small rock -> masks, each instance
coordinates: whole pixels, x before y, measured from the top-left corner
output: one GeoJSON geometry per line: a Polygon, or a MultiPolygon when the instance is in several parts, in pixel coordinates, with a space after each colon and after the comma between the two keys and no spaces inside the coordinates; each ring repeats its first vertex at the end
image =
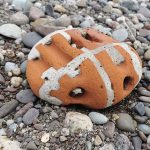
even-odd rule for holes
{"type": "Polygon", "coordinates": [[[145,107],[145,112],[147,117],[150,118],[150,108],[149,107],[145,107]]]}
{"type": "Polygon", "coordinates": [[[143,6],[141,6],[139,11],[137,12],[140,13],[144,16],[148,18],[150,18],[150,10],[147,8],[143,6]]]}
{"type": "Polygon", "coordinates": [[[134,119],[139,122],[141,123],[145,123],[148,119],[148,118],[149,117],[145,116],[134,115],[134,119]]]}
{"type": "Polygon", "coordinates": [[[102,140],[101,139],[97,134],[94,141],[94,143],[97,147],[98,146],[102,144],[102,140]]]}
{"type": "Polygon", "coordinates": [[[34,128],[40,131],[42,131],[44,128],[45,127],[41,124],[34,124],[34,128]]]}
{"type": "Polygon", "coordinates": [[[145,110],[144,105],[142,102],[138,102],[134,108],[137,113],[142,116],[145,114],[145,110]]]}
{"type": "Polygon", "coordinates": [[[4,84],[5,83],[5,79],[2,75],[1,73],[0,76],[0,83],[4,84]]]}
{"type": "Polygon", "coordinates": [[[18,111],[17,112],[14,116],[14,118],[22,117],[27,111],[33,107],[33,103],[31,102],[28,103],[24,106],[18,111]]]}
{"type": "Polygon", "coordinates": [[[59,117],[58,114],[54,111],[51,112],[51,117],[54,119],[59,117]]]}
{"type": "Polygon", "coordinates": [[[139,124],[138,127],[139,131],[140,129],[144,134],[149,135],[150,133],[150,126],[149,126],[145,124],[139,124]]]}
{"type": "Polygon", "coordinates": [[[20,143],[17,141],[13,141],[9,139],[5,136],[0,136],[0,148],[2,148],[4,150],[22,150],[20,147],[20,143]]]}
{"type": "Polygon", "coordinates": [[[54,9],[56,12],[65,13],[67,11],[62,5],[56,4],[54,8],[54,9]]]}
{"type": "Polygon", "coordinates": [[[6,62],[5,66],[5,70],[8,74],[8,72],[12,72],[17,69],[18,69],[18,65],[14,63],[10,62],[6,62]]]}
{"type": "Polygon", "coordinates": [[[5,129],[1,128],[0,131],[0,136],[6,136],[6,134],[5,129]]]}
{"type": "Polygon", "coordinates": [[[84,150],[92,150],[92,143],[90,141],[86,141],[86,149],[84,150]]]}
{"type": "Polygon", "coordinates": [[[104,135],[110,138],[113,138],[115,129],[115,124],[112,122],[107,122],[105,125],[104,123],[103,130],[104,135]]]}
{"type": "Polygon", "coordinates": [[[67,141],[67,138],[64,136],[60,136],[60,141],[62,142],[67,141]]]}
{"type": "Polygon", "coordinates": [[[48,142],[50,138],[50,134],[49,133],[45,133],[42,135],[41,142],[46,143],[48,142]]]}
{"type": "Polygon", "coordinates": [[[147,148],[150,149],[150,134],[147,139],[147,148]]]}
{"type": "Polygon", "coordinates": [[[17,92],[16,98],[19,102],[27,104],[26,103],[37,101],[36,100],[36,98],[32,91],[29,89],[25,89],[27,90],[21,90],[18,94],[17,92]]]}
{"type": "Polygon", "coordinates": [[[147,137],[146,136],[142,131],[138,131],[138,133],[140,137],[142,140],[142,141],[146,142],[147,141],[147,137]]]}
{"type": "Polygon", "coordinates": [[[144,53],[144,57],[146,60],[150,60],[150,49],[148,50],[144,53]]]}
{"type": "Polygon", "coordinates": [[[119,118],[119,119],[116,120],[116,126],[121,130],[123,130],[129,132],[134,132],[135,130],[134,122],[132,118],[129,114],[125,113],[120,113],[118,114],[119,118]]]}
{"type": "Polygon", "coordinates": [[[65,136],[69,136],[70,132],[69,129],[65,128],[64,127],[61,131],[61,135],[65,136]]]}
{"type": "Polygon", "coordinates": [[[135,11],[139,9],[139,5],[137,0],[123,0],[121,4],[124,8],[125,7],[130,10],[135,11]]]}
{"type": "Polygon", "coordinates": [[[108,118],[104,115],[100,113],[95,112],[91,112],[90,114],[89,112],[89,116],[93,123],[98,124],[106,124],[104,123],[108,122],[108,118]]]}
{"type": "Polygon", "coordinates": [[[115,30],[112,34],[113,38],[121,42],[125,41],[128,37],[128,33],[127,30],[122,28],[122,29],[115,30]]]}
{"type": "Polygon", "coordinates": [[[145,37],[149,35],[150,34],[150,30],[144,29],[140,29],[139,31],[139,35],[143,37],[145,37]]]}
{"type": "Polygon", "coordinates": [[[141,150],[142,143],[142,139],[141,141],[140,137],[136,136],[135,137],[131,137],[133,138],[131,139],[135,150],[141,150]]]}
{"type": "Polygon", "coordinates": [[[44,12],[40,9],[36,7],[31,7],[29,14],[30,21],[31,20],[35,20],[39,18],[41,18],[45,16],[44,12]]]}
{"type": "Polygon", "coordinates": [[[7,126],[9,126],[14,123],[14,120],[11,119],[6,121],[7,126]]]}
{"type": "Polygon", "coordinates": [[[11,80],[11,85],[14,87],[19,87],[21,84],[23,80],[21,77],[12,77],[11,80]]]}
{"type": "Polygon", "coordinates": [[[100,150],[117,150],[113,148],[115,147],[110,143],[111,144],[106,144],[102,147],[98,149],[100,150]]]}
{"type": "Polygon", "coordinates": [[[68,112],[65,119],[65,126],[70,129],[70,130],[72,133],[76,132],[85,131],[83,130],[92,131],[93,129],[93,125],[89,117],[83,114],[76,112],[68,112]]]}
{"type": "Polygon", "coordinates": [[[4,104],[0,109],[0,118],[2,118],[6,116],[10,113],[18,106],[19,102],[15,100],[11,100],[11,101],[4,104]]]}
{"type": "Polygon", "coordinates": [[[54,16],[54,10],[52,5],[49,4],[45,6],[45,10],[46,14],[50,16],[54,16]]]}
{"type": "Polygon", "coordinates": [[[37,150],[37,147],[34,141],[30,141],[27,145],[26,149],[27,147],[27,150],[37,150]]]}
{"type": "Polygon", "coordinates": [[[140,96],[139,99],[140,100],[144,102],[146,102],[150,103],[150,97],[142,96],[140,96]]]}
{"type": "Polygon", "coordinates": [[[26,59],[23,63],[22,61],[20,68],[22,73],[26,73],[27,60],[26,59]]]}
{"type": "Polygon", "coordinates": [[[25,45],[30,48],[32,48],[38,41],[42,39],[42,37],[38,34],[35,32],[30,32],[28,33],[24,35],[23,34],[22,40],[25,45]]]}
{"type": "Polygon", "coordinates": [[[0,34],[7,37],[15,39],[21,38],[21,34],[22,34],[21,28],[14,24],[4,24],[0,26],[0,34]]]}
{"type": "MultiPolygon", "coordinates": [[[[144,74],[146,80],[147,79],[149,82],[150,80],[150,71],[148,70],[146,70],[144,74]]],[[[149,98],[150,98],[150,97],[149,96],[149,98]]]]}
{"type": "Polygon", "coordinates": [[[21,12],[16,12],[18,13],[13,14],[10,18],[11,23],[18,25],[24,25],[28,23],[29,23],[29,18],[21,12]]]}
{"type": "Polygon", "coordinates": [[[55,20],[55,24],[56,26],[67,27],[70,25],[71,25],[71,21],[70,17],[65,14],[55,20]]]}
{"type": "Polygon", "coordinates": [[[80,24],[80,27],[84,28],[88,28],[92,26],[91,25],[89,21],[86,20],[84,21],[80,24]]]}
{"type": "Polygon", "coordinates": [[[33,123],[33,121],[35,121],[39,115],[39,110],[34,108],[30,108],[32,109],[29,109],[23,117],[23,122],[27,125],[29,125],[33,123]]]}
{"type": "Polygon", "coordinates": [[[5,97],[4,96],[0,94],[0,101],[5,99],[5,97]]]}
{"type": "Polygon", "coordinates": [[[130,144],[130,142],[127,136],[123,134],[118,134],[114,140],[115,150],[129,150],[130,144]]]}
{"type": "Polygon", "coordinates": [[[88,0],[77,0],[76,5],[79,7],[86,7],[87,1],[88,0]]]}
{"type": "Polygon", "coordinates": [[[32,5],[32,4],[31,0],[13,0],[12,5],[15,10],[20,11],[28,12],[30,9],[32,5]]]}

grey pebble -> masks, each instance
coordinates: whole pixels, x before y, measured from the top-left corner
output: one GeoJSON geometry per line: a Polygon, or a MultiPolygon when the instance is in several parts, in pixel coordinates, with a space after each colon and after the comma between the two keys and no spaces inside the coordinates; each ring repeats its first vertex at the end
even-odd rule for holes
{"type": "Polygon", "coordinates": [[[145,110],[144,105],[142,102],[138,102],[135,107],[134,107],[136,112],[140,115],[143,116],[145,114],[145,110]]]}
{"type": "Polygon", "coordinates": [[[26,149],[27,147],[27,150],[37,150],[37,147],[34,141],[30,141],[27,145],[26,149]]]}
{"type": "Polygon", "coordinates": [[[134,115],[134,119],[140,123],[144,123],[149,119],[147,118],[149,117],[145,116],[134,115]]]}
{"type": "Polygon", "coordinates": [[[132,137],[131,140],[135,150],[141,150],[142,142],[142,141],[139,136],[134,136],[136,137],[132,137]]]}
{"type": "Polygon", "coordinates": [[[150,97],[142,96],[140,96],[139,99],[140,100],[144,102],[146,102],[150,103],[150,97]]]}
{"type": "Polygon", "coordinates": [[[145,112],[147,117],[150,118],[150,108],[149,107],[145,107],[145,112]]]}
{"type": "Polygon", "coordinates": [[[33,93],[31,89],[27,89],[25,90],[21,90],[21,91],[17,93],[16,98],[19,102],[24,103],[35,102],[36,101],[36,97],[33,93]]]}
{"type": "Polygon", "coordinates": [[[5,83],[5,79],[2,75],[1,73],[0,75],[0,83],[5,83]]]}
{"type": "Polygon", "coordinates": [[[19,103],[19,102],[15,100],[11,100],[11,101],[4,104],[0,109],[0,118],[2,118],[6,116],[14,110],[15,110],[19,103]]]}
{"type": "Polygon", "coordinates": [[[29,125],[33,123],[34,120],[35,122],[35,118],[36,120],[39,115],[39,110],[34,108],[30,108],[32,109],[29,109],[23,117],[23,122],[27,125],[29,125]]]}
{"type": "Polygon", "coordinates": [[[23,63],[22,61],[20,68],[22,73],[26,73],[27,60],[26,59],[23,63]]]}
{"type": "Polygon", "coordinates": [[[149,126],[145,124],[139,124],[138,127],[138,129],[144,133],[144,134],[149,135],[150,133],[150,126],[149,126]]]}

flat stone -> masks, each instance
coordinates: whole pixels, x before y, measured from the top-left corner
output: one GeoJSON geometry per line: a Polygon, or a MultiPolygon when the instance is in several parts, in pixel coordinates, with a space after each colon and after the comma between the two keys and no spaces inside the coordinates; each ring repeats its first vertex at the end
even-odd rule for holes
{"type": "Polygon", "coordinates": [[[148,117],[146,116],[142,116],[136,115],[135,114],[134,119],[140,123],[145,123],[148,119],[148,117]]]}
{"type": "Polygon", "coordinates": [[[118,114],[119,118],[119,119],[116,120],[116,124],[117,128],[119,128],[121,130],[129,132],[134,132],[135,130],[134,122],[132,118],[129,114],[125,113],[120,113],[118,114]]]}
{"type": "Polygon", "coordinates": [[[10,18],[11,23],[18,25],[24,25],[28,23],[29,23],[29,18],[21,12],[16,12],[18,13],[13,14],[10,18]]]}
{"type": "Polygon", "coordinates": [[[96,135],[94,142],[95,146],[98,146],[102,144],[102,140],[101,140],[100,136],[96,135]]]}
{"type": "Polygon", "coordinates": [[[140,100],[144,102],[146,102],[150,103],[150,97],[142,96],[140,96],[139,99],[140,100]]]}
{"type": "Polygon", "coordinates": [[[125,7],[130,10],[135,11],[139,9],[139,5],[137,0],[123,0],[121,4],[124,8],[125,7]]]}
{"type": "Polygon", "coordinates": [[[149,60],[150,60],[150,49],[148,50],[144,53],[144,59],[149,60]]]}
{"type": "Polygon", "coordinates": [[[142,116],[145,114],[145,110],[144,105],[142,102],[138,102],[134,108],[137,113],[142,116]]]}
{"type": "Polygon", "coordinates": [[[150,108],[149,107],[145,107],[145,112],[147,117],[150,118],[150,108]]]}
{"type": "Polygon", "coordinates": [[[33,121],[35,121],[39,115],[39,110],[34,108],[32,108],[28,110],[23,117],[23,122],[27,125],[29,125],[33,123],[33,121]]]}
{"type": "Polygon", "coordinates": [[[76,5],[79,7],[86,7],[87,5],[87,0],[77,0],[76,5]]]}
{"type": "Polygon", "coordinates": [[[14,24],[4,24],[0,26],[0,34],[7,37],[15,39],[21,38],[21,34],[22,34],[21,28],[14,24]]]}
{"type": "Polygon", "coordinates": [[[21,90],[18,94],[17,92],[16,98],[19,102],[27,104],[25,103],[27,103],[36,101],[36,97],[33,93],[31,89],[27,89],[25,90],[21,90]]]}
{"type": "Polygon", "coordinates": [[[23,34],[22,40],[25,45],[26,46],[30,48],[32,48],[38,41],[42,39],[42,38],[38,33],[34,32],[30,32],[28,33],[24,35],[23,34]]]}
{"type": "Polygon", "coordinates": [[[16,109],[17,105],[18,107],[19,102],[15,100],[11,100],[11,101],[4,104],[0,109],[0,118],[2,118],[6,116],[16,109]]]}
{"type": "Polygon", "coordinates": [[[115,138],[114,140],[115,150],[129,150],[130,146],[130,142],[127,136],[123,134],[118,134],[115,138]]]}
{"type": "Polygon", "coordinates": [[[134,136],[136,137],[132,137],[131,139],[135,150],[141,150],[142,142],[142,141],[139,136],[134,136]]]}
{"type": "Polygon", "coordinates": [[[141,6],[139,11],[137,12],[140,13],[144,16],[148,18],[150,18],[150,10],[147,8],[143,6],[141,6]]]}
{"type": "Polygon", "coordinates": [[[115,30],[112,34],[113,38],[121,42],[125,41],[128,37],[128,33],[126,29],[120,28],[122,29],[115,30]]]}
{"type": "Polygon", "coordinates": [[[93,112],[89,113],[89,116],[93,123],[98,124],[106,124],[104,123],[108,122],[108,118],[104,115],[100,113],[96,112],[93,112]]]}
{"type": "Polygon", "coordinates": [[[110,138],[113,138],[115,129],[115,124],[112,122],[107,122],[107,123],[103,125],[103,131],[104,135],[110,138]]]}
{"type": "Polygon", "coordinates": [[[86,130],[88,131],[92,131],[93,129],[93,125],[89,117],[83,114],[76,112],[68,112],[65,119],[65,127],[69,128],[69,129],[72,133],[76,133],[81,132],[86,130]]]}
{"type": "Polygon", "coordinates": [[[19,109],[19,112],[18,110],[14,116],[14,118],[22,117],[27,111],[33,107],[33,103],[31,102],[27,103],[26,105],[19,109]]]}
{"type": "Polygon", "coordinates": [[[149,135],[150,133],[150,126],[149,126],[145,124],[139,124],[138,127],[139,131],[140,129],[144,134],[149,135]]]}
{"type": "Polygon", "coordinates": [[[40,9],[36,7],[31,7],[29,14],[30,21],[31,20],[35,20],[41,18],[45,16],[44,12],[40,9]]]}
{"type": "Polygon", "coordinates": [[[150,35],[150,30],[144,29],[139,29],[139,32],[140,36],[145,37],[149,35],[150,35]]]}

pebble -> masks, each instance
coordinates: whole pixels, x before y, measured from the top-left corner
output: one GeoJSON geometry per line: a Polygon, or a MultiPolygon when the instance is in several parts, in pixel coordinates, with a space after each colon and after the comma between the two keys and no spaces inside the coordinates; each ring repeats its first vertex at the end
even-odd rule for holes
{"type": "Polygon", "coordinates": [[[57,113],[53,110],[50,114],[53,119],[57,119],[59,117],[57,113]]]}
{"type": "Polygon", "coordinates": [[[34,121],[38,118],[39,114],[39,110],[34,108],[32,108],[28,110],[23,117],[23,122],[27,125],[29,125],[33,123],[33,121],[34,121]]]}
{"type": "Polygon", "coordinates": [[[11,119],[6,121],[7,126],[9,126],[14,123],[14,120],[11,119]]]}
{"type": "Polygon", "coordinates": [[[54,9],[56,12],[65,13],[67,11],[62,5],[56,4],[54,8],[54,9]]]}
{"type": "Polygon", "coordinates": [[[13,14],[10,18],[11,23],[18,25],[24,25],[28,23],[29,23],[29,18],[21,12],[16,12],[18,13],[13,14]]]}
{"type": "Polygon", "coordinates": [[[137,11],[139,9],[139,5],[137,1],[135,0],[123,0],[121,4],[122,6],[127,8],[128,9],[133,11],[137,11]]]}
{"type": "Polygon", "coordinates": [[[44,128],[45,127],[41,124],[34,124],[34,128],[40,131],[42,131],[44,128]]]}
{"type": "Polygon", "coordinates": [[[45,7],[45,11],[47,15],[52,16],[54,16],[54,10],[52,5],[51,4],[47,4],[45,7]]]}
{"type": "Polygon", "coordinates": [[[14,114],[14,118],[22,117],[27,111],[33,107],[33,103],[31,102],[28,103],[21,108],[19,109],[21,110],[17,111],[15,115],[14,114]]]}
{"type": "Polygon", "coordinates": [[[106,137],[113,138],[115,130],[115,124],[114,123],[109,121],[109,123],[108,121],[105,125],[104,123],[103,129],[103,133],[106,137]]]}
{"type": "Polygon", "coordinates": [[[93,112],[89,113],[89,116],[93,123],[98,124],[106,124],[104,123],[108,122],[108,118],[104,115],[100,113],[96,112],[93,112]]]}
{"type": "Polygon", "coordinates": [[[147,139],[147,148],[150,149],[150,134],[147,139]]]}
{"type": "Polygon", "coordinates": [[[67,141],[67,138],[64,136],[60,136],[60,141],[62,142],[67,141]]]}
{"type": "Polygon", "coordinates": [[[138,133],[140,137],[142,140],[142,141],[146,142],[147,141],[147,137],[146,136],[142,131],[138,131],[138,133]]]}
{"type": "Polygon", "coordinates": [[[114,140],[115,150],[129,150],[130,146],[130,142],[128,138],[125,134],[118,134],[115,138],[114,140]]]}
{"type": "Polygon", "coordinates": [[[102,147],[98,149],[100,150],[117,150],[115,149],[114,148],[114,147],[112,143],[107,143],[109,144],[106,144],[102,147]]]}
{"type": "Polygon", "coordinates": [[[30,47],[28,48],[32,48],[38,41],[42,39],[42,38],[38,33],[34,32],[30,32],[28,33],[24,35],[23,34],[22,40],[25,46],[30,47]]]}
{"type": "Polygon", "coordinates": [[[22,150],[20,147],[20,143],[17,141],[13,141],[9,139],[5,136],[0,136],[0,148],[2,148],[4,150],[22,150]]]}
{"type": "Polygon", "coordinates": [[[7,73],[10,72],[14,72],[14,70],[18,69],[18,65],[14,63],[10,62],[6,62],[5,66],[5,70],[7,73]]]}
{"type": "Polygon", "coordinates": [[[150,71],[148,70],[146,70],[144,74],[146,80],[147,79],[149,82],[150,80],[150,71]]]}
{"type": "Polygon", "coordinates": [[[100,136],[96,135],[94,142],[95,146],[98,146],[102,144],[102,140],[101,140],[100,136]]]}
{"type": "Polygon", "coordinates": [[[69,129],[72,133],[76,133],[77,131],[77,133],[81,131],[81,132],[86,130],[88,131],[92,131],[93,129],[93,125],[89,117],[83,114],[76,112],[69,112],[66,114],[65,123],[65,127],[69,128],[69,129]]]}
{"type": "Polygon", "coordinates": [[[27,103],[36,101],[36,97],[33,93],[31,89],[25,89],[27,90],[22,90],[16,94],[16,98],[19,102],[27,104],[25,103],[27,103]]]}
{"type": "Polygon", "coordinates": [[[146,122],[148,119],[148,118],[149,117],[145,116],[134,115],[134,119],[139,122],[142,123],[146,122]]]}
{"type": "Polygon", "coordinates": [[[24,60],[26,61],[22,62],[20,67],[21,71],[21,72],[25,74],[26,72],[27,60],[24,60]]]}
{"type": "Polygon", "coordinates": [[[12,77],[11,80],[11,85],[14,87],[19,87],[21,84],[23,80],[21,77],[12,77]]]}
{"type": "Polygon", "coordinates": [[[0,109],[0,118],[2,118],[6,116],[16,109],[16,108],[18,105],[19,104],[18,101],[14,100],[12,100],[8,102],[3,105],[0,109]]]}
{"type": "Polygon", "coordinates": [[[29,14],[29,16],[30,20],[34,21],[35,20],[41,18],[45,16],[44,12],[40,9],[36,7],[31,7],[29,14]]]}
{"type": "Polygon", "coordinates": [[[140,13],[144,16],[148,18],[150,18],[150,10],[147,8],[143,6],[141,6],[138,12],[139,13],[140,13]]]}
{"type": "Polygon", "coordinates": [[[0,100],[4,100],[6,98],[4,96],[0,94],[0,100]]]}
{"type": "Polygon", "coordinates": [[[140,94],[146,96],[150,97],[150,91],[146,90],[147,89],[142,89],[141,91],[140,89],[140,94]]]}
{"type": "Polygon", "coordinates": [[[6,133],[4,128],[0,129],[0,136],[6,136],[6,133]]]}
{"type": "Polygon", "coordinates": [[[144,105],[142,102],[138,102],[134,108],[137,113],[142,116],[145,114],[145,110],[144,105]]]}
{"type": "Polygon", "coordinates": [[[89,21],[86,20],[84,21],[80,24],[80,27],[84,28],[88,28],[92,26],[91,25],[89,21]]]}
{"type": "Polygon", "coordinates": [[[4,84],[5,83],[5,79],[1,73],[0,75],[0,83],[4,84]]]}
{"type": "Polygon", "coordinates": [[[21,34],[22,34],[21,28],[14,24],[4,24],[0,26],[0,34],[7,37],[15,39],[21,38],[21,34]]]}
{"type": "Polygon", "coordinates": [[[37,150],[38,149],[34,141],[30,141],[27,145],[26,149],[27,148],[29,150],[37,150]]]}
{"type": "Polygon", "coordinates": [[[128,37],[128,33],[126,29],[121,28],[121,29],[116,30],[112,33],[112,37],[117,40],[121,42],[125,41],[128,37]]]}
{"type": "Polygon", "coordinates": [[[85,150],[92,150],[92,143],[90,141],[86,141],[86,146],[85,144],[86,148],[85,150]]]}
{"type": "Polygon", "coordinates": [[[71,18],[65,14],[63,15],[62,16],[58,18],[54,21],[56,26],[67,27],[70,25],[71,25],[71,18]]]}
{"type": "Polygon", "coordinates": [[[77,0],[76,5],[79,7],[86,7],[87,3],[87,0],[77,0]]]}
{"type": "Polygon", "coordinates": [[[150,49],[148,50],[144,53],[144,59],[146,60],[150,60],[150,49]]]}
{"type": "Polygon", "coordinates": [[[118,114],[119,118],[119,119],[116,120],[116,124],[117,128],[119,128],[121,130],[129,132],[134,132],[135,130],[134,122],[132,118],[129,114],[125,113],[120,113],[118,114]]]}
{"type": "Polygon", "coordinates": [[[32,5],[32,4],[31,0],[13,0],[12,3],[13,8],[18,11],[28,12],[30,9],[32,5]]]}
{"type": "Polygon", "coordinates": [[[143,37],[145,37],[149,35],[150,34],[150,30],[144,29],[140,29],[139,31],[139,35],[143,37]]]}
{"type": "Polygon", "coordinates": [[[65,136],[69,136],[70,132],[68,128],[63,128],[61,131],[61,135],[65,136]]]}
{"type": "Polygon", "coordinates": [[[134,136],[136,137],[132,137],[131,140],[135,150],[141,150],[142,142],[142,141],[139,136],[134,136]]]}
{"type": "Polygon", "coordinates": [[[140,100],[144,102],[146,102],[150,103],[150,97],[142,96],[140,96],[139,99],[140,100]]]}
{"type": "Polygon", "coordinates": [[[50,133],[45,133],[42,135],[41,142],[46,143],[49,141],[50,137],[50,133]]]}
{"type": "Polygon", "coordinates": [[[145,124],[139,124],[138,127],[138,129],[144,133],[144,134],[149,135],[150,133],[150,126],[149,126],[145,124]]]}
{"type": "Polygon", "coordinates": [[[149,107],[145,107],[145,112],[147,117],[150,118],[150,108],[149,107]]]}

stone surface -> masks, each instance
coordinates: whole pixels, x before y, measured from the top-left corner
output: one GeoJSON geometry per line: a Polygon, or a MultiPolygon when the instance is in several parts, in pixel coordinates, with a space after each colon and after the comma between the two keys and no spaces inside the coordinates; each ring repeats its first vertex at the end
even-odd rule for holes
{"type": "Polygon", "coordinates": [[[129,132],[134,132],[135,130],[135,128],[134,123],[132,118],[129,114],[125,113],[120,113],[118,114],[119,118],[119,119],[116,120],[116,124],[117,128],[120,128],[118,129],[123,130],[129,132]]]}
{"type": "Polygon", "coordinates": [[[150,126],[149,126],[145,124],[139,124],[138,127],[138,129],[144,133],[144,134],[149,135],[150,133],[150,126]]]}
{"type": "Polygon", "coordinates": [[[41,141],[44,143],[48,142],[50,138],[50,134],[48,133],[44,133],[42,136],[41,141]]]}
{"type": "Polygon", "coordinates": [[[141,141],[140,137],[136,136],[135,137],[131,137],[133,138],[131,139],[135,150],[140,150],[142,145],[142,139],[141,141]]]}
{"type": "Polygon", "coordinates": [[[144,16],[148,18],[150,18],[150,10],[147,8],[143,6],[141,6],[139,11],[137,12],[140,13],[144,16]]]}
{"type": "Polygon", "coordinates": [[[136,112],[140,115],[143,116],[145,114],[145,110],[144,105],[142,102],[138,102],[140,103],[137,103],[135,107],[134,107],[136,112]]]}
{"type": "Polygon", "coordinates": [[[144,57],[146,60],[150,60],[150,49],[148,50],[144,53],[144,57]]]}
{"type": "Polygon", "coordinates": [[[115,30],[112,34],[112,37],[117,40],[121,42],[125,41],[128,37],[128,31],[127,33],[126,29],[117,29],[119,30],[115,30]]]}
{"type": "Polygon", "coordinates": [[[29,23],[29,18],[21,12],[16,12],[18,13],[13,14],[10,18],[11,23],[18,25],[24,25],[28,23],[29,23]]]}
{"type": "Polygon", "coordinates": [[[98,124],[105,124],[108,120],[108,118],[104,115],[96,112],[93,112],[89,113],[89,116],[93,123],[98,124]]]}
{"type": "Polygon", "coordinates": [[[26,148],[30,150],[37,150],[37,147],[34,141],[30,141],[27,145],[27,147],[26,148]]]}
{"type": "Polygon", "coordinates": [[[21,34],[22,34],[21,28],[14,24],[4,24],[0,26],[0,34],[7,37],[15,39],[20,38],[21,38],[21,34]]]}
{"type": "Polygon", "coordinates": [[[128,8],[126,9],[133,10],[134,11],[139,9],[139,5],[137,1],[138,0],[123,0],[121,4],[122,6],[128,8]]]}
{"type": "Polygon", "coordinates": [[[30,48],[32,48],[38,41],[42,39],[42,37],[38,34],[35,32],[30,32],[28,33],[24,35],[23,34],[22,40],[25,45],[30,48]]]}
{"type": "Polygon", "coordinates": [[[115,130],[115,124],[112,122],[106,122],[108,123],[104,124],[103,128],[103,132],[106,137],[113,138],[115,130]]]}
{"type": "Polygon", "coordinates": [[[29,125],[33,123],[33,121],[35,121],[39,115],[39,110],[34,108],[32,108],[28,110],[23,117],[23,122],[27,125],[29,125]]]}
{"type": "Polygon", "coordinates": [[[6,116],[14,110],[15,110],[19,103],[17,102],[19,101],[13,100],[12,100],[8,102],[3,105],[0,109],[0,118],[2,118],[6,116]]]}
{"type": "Polygon", "coordinates": [[[11,85],[14,87],[19,87],[21,84],[23,80],[21,77],[12,77],[11,80],[11,85]]]}
{"type": "Polygon", "coordinates": [[[27,89],[25,90],[21,90],[18,94],[17,92],[16,98],[19,102],[27,104],[26,103],[37,101],[36,100],[36,98],[32,91],[33,90],[27,89]]]}
{"type": "Polygon", "coordinates": [[[4,83],[3,84],[5,83],[5,79],[1,73],[0,76],[0,83],[4,83]]]}
{"type": "Polygon", "coordinates": [[[39,18],[41,18],[45,16],[44,12],[40,9],[36,7],[31,7],[29,14],[30,21],[31,20],[35,20],[39,18]]]}
{"type": "Polygon", "coordinates": [[[65,119],[65,125],[68,129],[69,128],[72,133],[86,131],[84,130],[91,131],[93,130],[93,125],[89,117],[83,114],[76,112],[68,112],[65,119]]]}
{"type": "Polygon", "coordinates": [[[150,108],[149,107],[145,107],[145,112],[147,117],[150,118],[150,108]]]}
{"type": "Polygon", "coordinates": [[[97,134],[94,141],[94,143],[97,147],[98,146],[103,143],[102,142],[102,140],[101,139],[97,134]]]}
{"type": "Polygon", "coordinates": [[[150,97],[142,96],[140,96],[139,99],[140,100],[144,102],[146,102],[150,103],[150,97]]]}
{"type": "Polygon", "coordinates": [[[5,136],[0,136],[0,148],[3,150],[23,150],[19,147],[21,146],[19,142],[17,141],[13,141],[9,139],[5,136]]]}

